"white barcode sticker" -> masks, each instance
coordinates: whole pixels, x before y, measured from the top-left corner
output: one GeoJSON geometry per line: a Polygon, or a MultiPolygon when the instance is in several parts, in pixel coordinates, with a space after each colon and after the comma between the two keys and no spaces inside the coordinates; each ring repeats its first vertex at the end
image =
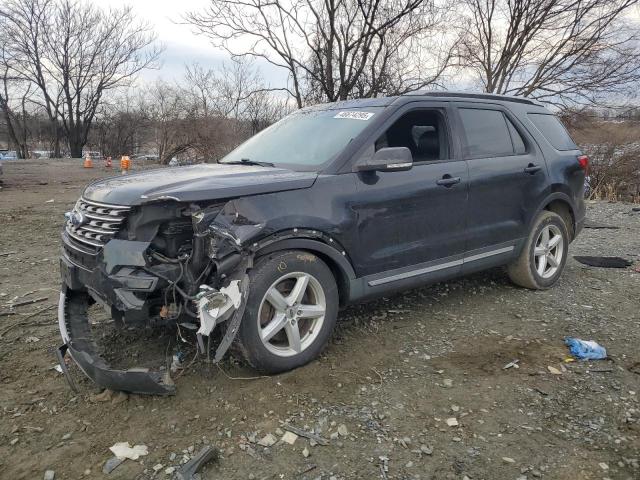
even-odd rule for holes
{"type": "Polygon", "coordinates": [[[341,111],[333,117],[335,118],[352,119],[359,120],[363,120],[365,121],[370,119],[375,114],[370,112],[356,111],[341,111]]]}

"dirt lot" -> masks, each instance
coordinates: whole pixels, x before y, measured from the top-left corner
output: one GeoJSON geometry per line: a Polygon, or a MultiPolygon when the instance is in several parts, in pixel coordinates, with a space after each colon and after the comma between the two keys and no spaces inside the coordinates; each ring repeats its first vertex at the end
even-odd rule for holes
{"type": "MultiPolygon", "coordinates": [[[[267,378],[253,378],[255,373],[230,358],[219,368],[197,360],[176,380],[178,395],[169,398],[132,396],[120,403],[90,401],[98,389],[74,371],[81,393],[73,394],[55,367],[54,348],[60,344],[55,311],[59,283],[57,262],[63,213],[71,207],[89,179],[108,174],[102,167],[86,170],[71,162],[20,161],[5,164],[4,186],[0,192],[0,312],[8,313],[10,302],[47,297],[44,301],[15,308],[13,315],[0,315],[0,479],[42,479],[46,469],[54,470],[56,479],[101,478],[171,478],[164,470],[179,464],[188,453],[211,443],[222,450],[221,458],[202,471],[202,479],[373,479],[640,479],[640,273],[627,269],[587,268],[571,258],[557,288],[537,293],[512,286],[501,269],[412,291],[341,312],[336,334],[321,359],[294,372],[267,378]],[[608,348],[611,361],[563,363],[568,354],[562,339],[567,335],[596,340],[608,348]],[[137,461],[127,460],[109,475],[102,474],[104,462],[112,456],[107,448],[117,442],[147,445],[150,453],[137,461]],[[286,424],[315,432],[330,441],[325,447],[300,437],[291,445],[281,442],[265,449],[256,442],[268,434],[281,438],[286,424]],[[520,368],[502,368],[517,359],[520,368]],[[561,371],[552,375],[549,366],[561,371]]],[[[631,204],[591,203],[588,212],[589,219],[621,227],[616,230],[586,229],[571,247],[571,254],[618,255],[640,263],[640,212],[633,212],[631,204]]]]}

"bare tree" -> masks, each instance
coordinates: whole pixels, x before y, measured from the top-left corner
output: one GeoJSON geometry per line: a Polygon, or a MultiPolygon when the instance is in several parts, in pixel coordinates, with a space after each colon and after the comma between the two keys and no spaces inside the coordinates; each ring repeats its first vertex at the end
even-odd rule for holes
{"type": "Polygon", "coordinates": [[[443,21],[445,10],[434,0],[274,0],[267,2],[260,0],[212,0],[206,10],[189,14],[186,19],[202,34],[235,57],[260,58],[288,72],[290,84],[287,89],[300,107],[308,100],[338,101],[358,96],[370,96],[425,87],[437,82],[452,56],[448,54],[440,55],[425,62],[412,47],[422,46],[423,53],[431,50],[424,44],[443,21]],[[402,62],[398,59],[410,57],[412,51],[411,66],[422,65],[423,69],[397,68],[402,62]],[[427,75],[425,65],[432,65],[427,75]]]}
{"type": "Polygon", "coordinates": [[[470,69],[475,80],[488,92],[526,96],[556,104],[579,103],[595,103],[607,96],[626,93],[640,78],[640,55],[638,29],[631,26],[626,15],[639,0],[465,0],[462,14],[466,14],[462,23],[465,34],[459,50],[461,64],[470,69]]]}
{"type": "MultiPolygon", "coordinates": [[[[6,48],[6,40],[4,37],[5,33],[0,33],[0,111],[6,127],[8,137],[10,141],[15,147],[18,158],[28,158],[29,150],[27,142],[28,138],[27,113],[27,103],[32,92],[29,84],[14,76],[10,66],[13,62],[13,58],[6,48]]],[[[0,22],[0,30],[2,27],[2,22],[0,22]]]]}
{"type": "Polygon", "coordinates": [[[9,0],[0,10],[0,14],[7,22],[10,48],[19,61],[13,69],[25,79],[32,81],[40,90],[44,107],[52,121],[60,119],[69,144],[71,155],[75,157],[81,156],[97,110],[105,93],[130,83],[140,71],[153,65],[161,50],[154,46],[155,36],[147,24],[137,22],[130,8],[104,10],[92,4],[75,0],[9,0]]]}
{"type": "Polygon", "coordinates": [[[161,162],[166,164],[174,156],[184,152],[193,145],[194,126],[187,121],[190,109],[181,89],[158,79],[154,84],[148,86],[145,91],[141,107],[143,115],[149,120],[152,131],[152,138],[151,142],[157,152],[161,162]]]}

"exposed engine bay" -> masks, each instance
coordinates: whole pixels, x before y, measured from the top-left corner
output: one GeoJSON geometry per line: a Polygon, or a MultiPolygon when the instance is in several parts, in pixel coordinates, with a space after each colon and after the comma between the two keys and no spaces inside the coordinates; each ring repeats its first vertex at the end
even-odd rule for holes
{"type": "MultiPolygon", "coordinates": [[[[99,356],[90,335],[86,310],[94,301],[104,306],[118,325],[130,327],[171,326],[197,329],[199,352],[208,354],[211,348],[210,336],[215,328],[225,323],[226,329],[215,349],[213,361],[219,361],[232,343],[242,317],[249,286],[246,273],[252,263],[253,251],[243,247],[241,239],[229,230],[222,203],[201,206],[196,204],[183,205],[173,201],[164,201],[126,209],[81,199],[67,216],[67,222],[63,233],[64,253],[61,259],[61,267],[64,283],[61,295],[59,314],[61,331],[66,331],[65,346],[85,373],[101,386],[139,393],[171,394],[176,390],[167,373],[113,370],[99,356]],[[122,217],[124,211],[125,221],[109,223],[109,219],[122,217]]],[[[249,227],[255,231],[260,225],[242,221],[241,227],[249,227]]]]}

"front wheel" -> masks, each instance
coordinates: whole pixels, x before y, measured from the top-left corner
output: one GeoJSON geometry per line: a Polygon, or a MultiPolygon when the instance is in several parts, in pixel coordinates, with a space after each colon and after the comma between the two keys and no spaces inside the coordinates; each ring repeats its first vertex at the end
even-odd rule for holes
{"type": "Polygon", "coordinates": [[[336,321],[339,301],[336,281],[330,269],[320,258],[308,252],[300,251],[283,251],[261,258],[250,272],[250,290],[246,308],[239,332],[240,349],[248,363],[258,370],[268,373],[277,373],[301,366],[316,358],[327,344],[336,321]]]}
{"type": "Polygon", "coordinates": [[[511,280],[516,284],[523,287],[533,289],[546,289],[552,287],[558,280],[564,268],[568,252],[569,238],[567,227],[562,217],[552,211],[544,211],[539,214],[534,223],[526,243],[517,260],[508,266],[508,273],[511,280]]]}

